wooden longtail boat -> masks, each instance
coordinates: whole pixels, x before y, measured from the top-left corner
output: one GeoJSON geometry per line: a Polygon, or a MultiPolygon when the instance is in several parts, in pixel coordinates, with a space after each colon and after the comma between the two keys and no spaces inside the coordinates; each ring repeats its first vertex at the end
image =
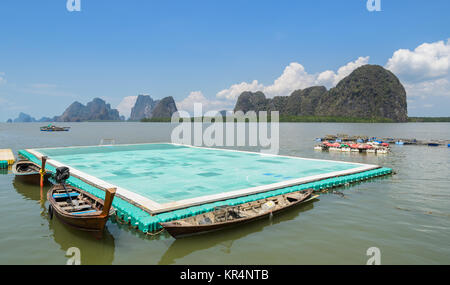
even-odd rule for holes
{"type": "Polygon", "coordinates": [[[47,125],[49,126],[40,127],[40,130],[43,131],[51,132],[56,131],[69,131],[70,129],[70,127],[59,127],[52,125],[47,125]]]}
{"type": "Polygon", "coordinates": [[[63,222],[82,230],[91,231],[103,231],[104,228],[109,216],[113,214],[115,210],[111,207],[113,198],[115,194],[115,189],[109,189],[106,193],[105,202],[102,200],[78,188],[70,186],[63,187],[62,185],[55,185],[47,192],[47,198],[50,204],[49,208],[50,216],[52,217],[53,213],[63,222]]]}
{"type": "MultiPolygon", "coordinates": [[[[40,175],[41,166],[35,163],[28,160],[20,160],[15,163],[12,168],[12,171],[16,178],[18,178],[24,181],[25,182],[35,184],[39,184],[40,180],[41,174],[40,175]]],[[[44,176],[44,180],[47,180],[50,175],[50,173],[46,173],[44,176]]]]}
{"type": "Polygon", "coordinates": [[[224,206],[216,208],[214,211],[178,220],[163,223],[159,223],[172,237],[177,238],[215,231],[234,226],[250,222],[267,217],[284,210],[288,209],[305,202],[310,201],[318,197],[320,195],[313,195],[313,189],[298,191],[251,202],[235,206],[224,206]]]}
{"type": "Polygon", "coordinates": [[[112,203],[116,190],[116,188],[108,189],[105,194],[105,200],[98,198],[83,190],[69,185],[65,185],[64,182],[68,177],[68,173],[65,179],[58,178],[62,171],[68,171],[68,169],[60,170],[67,167],[59,167],[56,171],[55,179],[59,184],[53,186],[47,193],[47,199],[50,203],[49,208],[50,219],[54,214],[64,223],[82,230],[91,231],[103,231],[109,216],[114,214],[115,210],[112,207],[112,203]]]}

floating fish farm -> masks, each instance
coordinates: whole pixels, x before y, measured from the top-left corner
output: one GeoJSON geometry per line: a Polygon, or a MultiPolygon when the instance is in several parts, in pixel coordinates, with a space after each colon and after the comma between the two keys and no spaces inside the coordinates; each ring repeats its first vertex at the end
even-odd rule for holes
{"type": "Polygon", "coordinates": [[[393,173],[391,169],[374,165],[276,155],[165,143],[118,145],[31,149],[20,150],[19,155],[39,164],[43,156],[47,156],[46,172],[54,172],[57,167],[68,166],[72,175],[66,182],[71,185],[82,189],[104,200],[106,189],[117,188],[116,197],[113,202],[117,217],[145,233],[157,231],[161,228],[160,223],[180,219],[214,210],[218,206],[237,205],[305,189],[312,188],[319,191],[393,173]]]}
{"type": "Polygon", "coordinates": [[[345,134],[339,134],[335,135],[327,135],[322,138],[316,138],[316,140],[319,144],[315,144],[314,150],[325,151],[332,151],[364,153],[381,154],[388,154],[390,151],[390,144],[403,145],[420,145],[433,147],[444,146],[450,147],[450,141],[446,140],[428,140],[428,141],[412,139],[390,138],[382,138],[362,136],[349,136],[345,134]]]}
{"type": "Polygon", "coordinates": [[[386,144],[407,145],[430,146],[434,147],[439,146],[446,147],[450,147],[450,140],[438,140],[434,139],[424,140],[418,140],[414,138],[402,138],[380,137],[371,137],[360,135],[356,135],[350,136],[346,134],[339,134],[335,135],[327,135],[322,138],[316,138],[316,142],[324,142],[353,143],[376,143],[380,144],[384,143],[386,144]]]}

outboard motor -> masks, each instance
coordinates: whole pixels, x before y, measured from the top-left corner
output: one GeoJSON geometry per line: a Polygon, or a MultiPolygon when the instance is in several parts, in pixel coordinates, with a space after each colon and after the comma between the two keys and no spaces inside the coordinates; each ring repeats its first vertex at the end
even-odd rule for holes
{"type": "Polygon", "coordinates": [[[56,172],[54,177],[57,183],[60,184],[64,184],[66,180],[70,177],[70,171],[68,167],[62,166],[64,167],[60,167],[56,168],[56,172]]]}
{"type": "Polygon", "coordinates": [[[68,198],[67,202],[71,204],[73,206],[78,206],[78,202],[74,204],[70,195],[65,185],[65,181],[70,177],[70,171],[68,167],[62,166],[64,167],[60,167],[56,168],[56,171],[54,177],[55,181],[59,184],[61,184],[67,194],[68,198]]]}

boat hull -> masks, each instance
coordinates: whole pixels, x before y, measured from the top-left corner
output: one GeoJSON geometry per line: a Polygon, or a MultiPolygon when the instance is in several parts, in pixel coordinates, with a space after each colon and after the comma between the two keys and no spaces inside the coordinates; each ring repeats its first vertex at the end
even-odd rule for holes
{"type": "Polygon", "coordinates": [[[87,217],[74,218],[62,213],[58,211],[53,212],[59,219],[59,220],[67,225],[71,226],[80,230],[87,231],[103,231],[105,227],[106,223],[108,219],[108,216],[104,217],[93,217],[85,218],[87,217]]]}
{"type": "MultiPolygon", "coordinates": [[[[30,184],[40,184],[41,174],[39,173],[40,167],[40,166],[30,161],[18,161],[13,165],[12,170],[13,174],[14,174],[16,179],[20,180],[25,183],[30,184]],[[35,169],[32,171],[25,172],[20,169],[25,165],[29,165],[35,169]]],[[[48,182],[48,178],[49,178],[51,174],[47,172],[44,176],[44,183],[48,182]]]]}
{"type": "Polygon", "coordinates": [[[161,224],[170,235],[176,239],[195,235],[204,234],[238,226],[244,224],[248,223],[268,217],[270,213],[266,214],[253,219],[238,221],[232,223],[221,225],[215,224],[211,225],[199,226],[185,226],[183,227],[171,226],[171,223],[163,223],[161,224]]]}
{"type": "Polygon", "coordinates": [[[20,180],[25,183],[30,184],[39,184],[40,182],[40,175],[39,173],[36,173],[32,174],[26,174],[20,175],[22,174],[16,174],[15,177],[16,179],[20,180]]]}
{"type": "Polygon", "coordinates": [[[306,199],[295,202],[288,206],[261,214],[253,217],[247,218],[238,219],[230,222],[226,222],[213,224],[203,225],[195,225],[191,226],[181,225],[176,224],[176,222],[168,222],[159,224],[172,236],[177,239],[189,236],[203,234],[221,230],[238,226],[244,224],[267,218],[272,215],[291,209],[298,205],[311,201],[318,197],[318,195],[310,196],[306,199]]]}
{"type": "Polygon", "coordinates": [[[73,192],[77,192],[97,202],[98,204],[97,208],[93,206],[97,211],[91,214],[74,214],[63,210],[58,205],[53,195],[57,190],[61,190],[63,187],[60,185],[54,185],[47,193],[47,199],[50,204],[49,211],[51,211],[59,220],[68,225],[76,228],[80,230],[100,232],[103,231],[107,221],[110,216],[114,214],[115,210],[111,207],[108,214],[102,214],[102,209],[104,205],[104,201],[78,188],[70,186],[66,186],[69,191],[73,192]]]}
{"type": "Polygon", "coordinates": [[[51,127],[41,127],[40,129],[41,131],[50,132],[68,131],[70,130],[70,127],[57,127],[53,126],[51,127]]]}

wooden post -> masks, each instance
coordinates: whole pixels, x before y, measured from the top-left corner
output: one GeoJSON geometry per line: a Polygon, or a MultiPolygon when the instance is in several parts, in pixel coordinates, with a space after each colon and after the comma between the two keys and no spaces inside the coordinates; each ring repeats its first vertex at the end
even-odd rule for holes
{"type": "Polygon", "coordinates": [[[104,216],[108,216],[109,214],[110,209],[112,205],[113,200],[116,192],[116,188],[109,188],[111,189],[107,189],[105,195],[104,206],[101,215],[104,216]]]}
{"type": "Polygon", "coordinates": [[[46,173],[45,168],[46,163],[47,159],[47,156],[43,156],[41,159],[42,161],[40,173],[40,187],[42,188],[44,184],[44,178],[46,173]]]}

